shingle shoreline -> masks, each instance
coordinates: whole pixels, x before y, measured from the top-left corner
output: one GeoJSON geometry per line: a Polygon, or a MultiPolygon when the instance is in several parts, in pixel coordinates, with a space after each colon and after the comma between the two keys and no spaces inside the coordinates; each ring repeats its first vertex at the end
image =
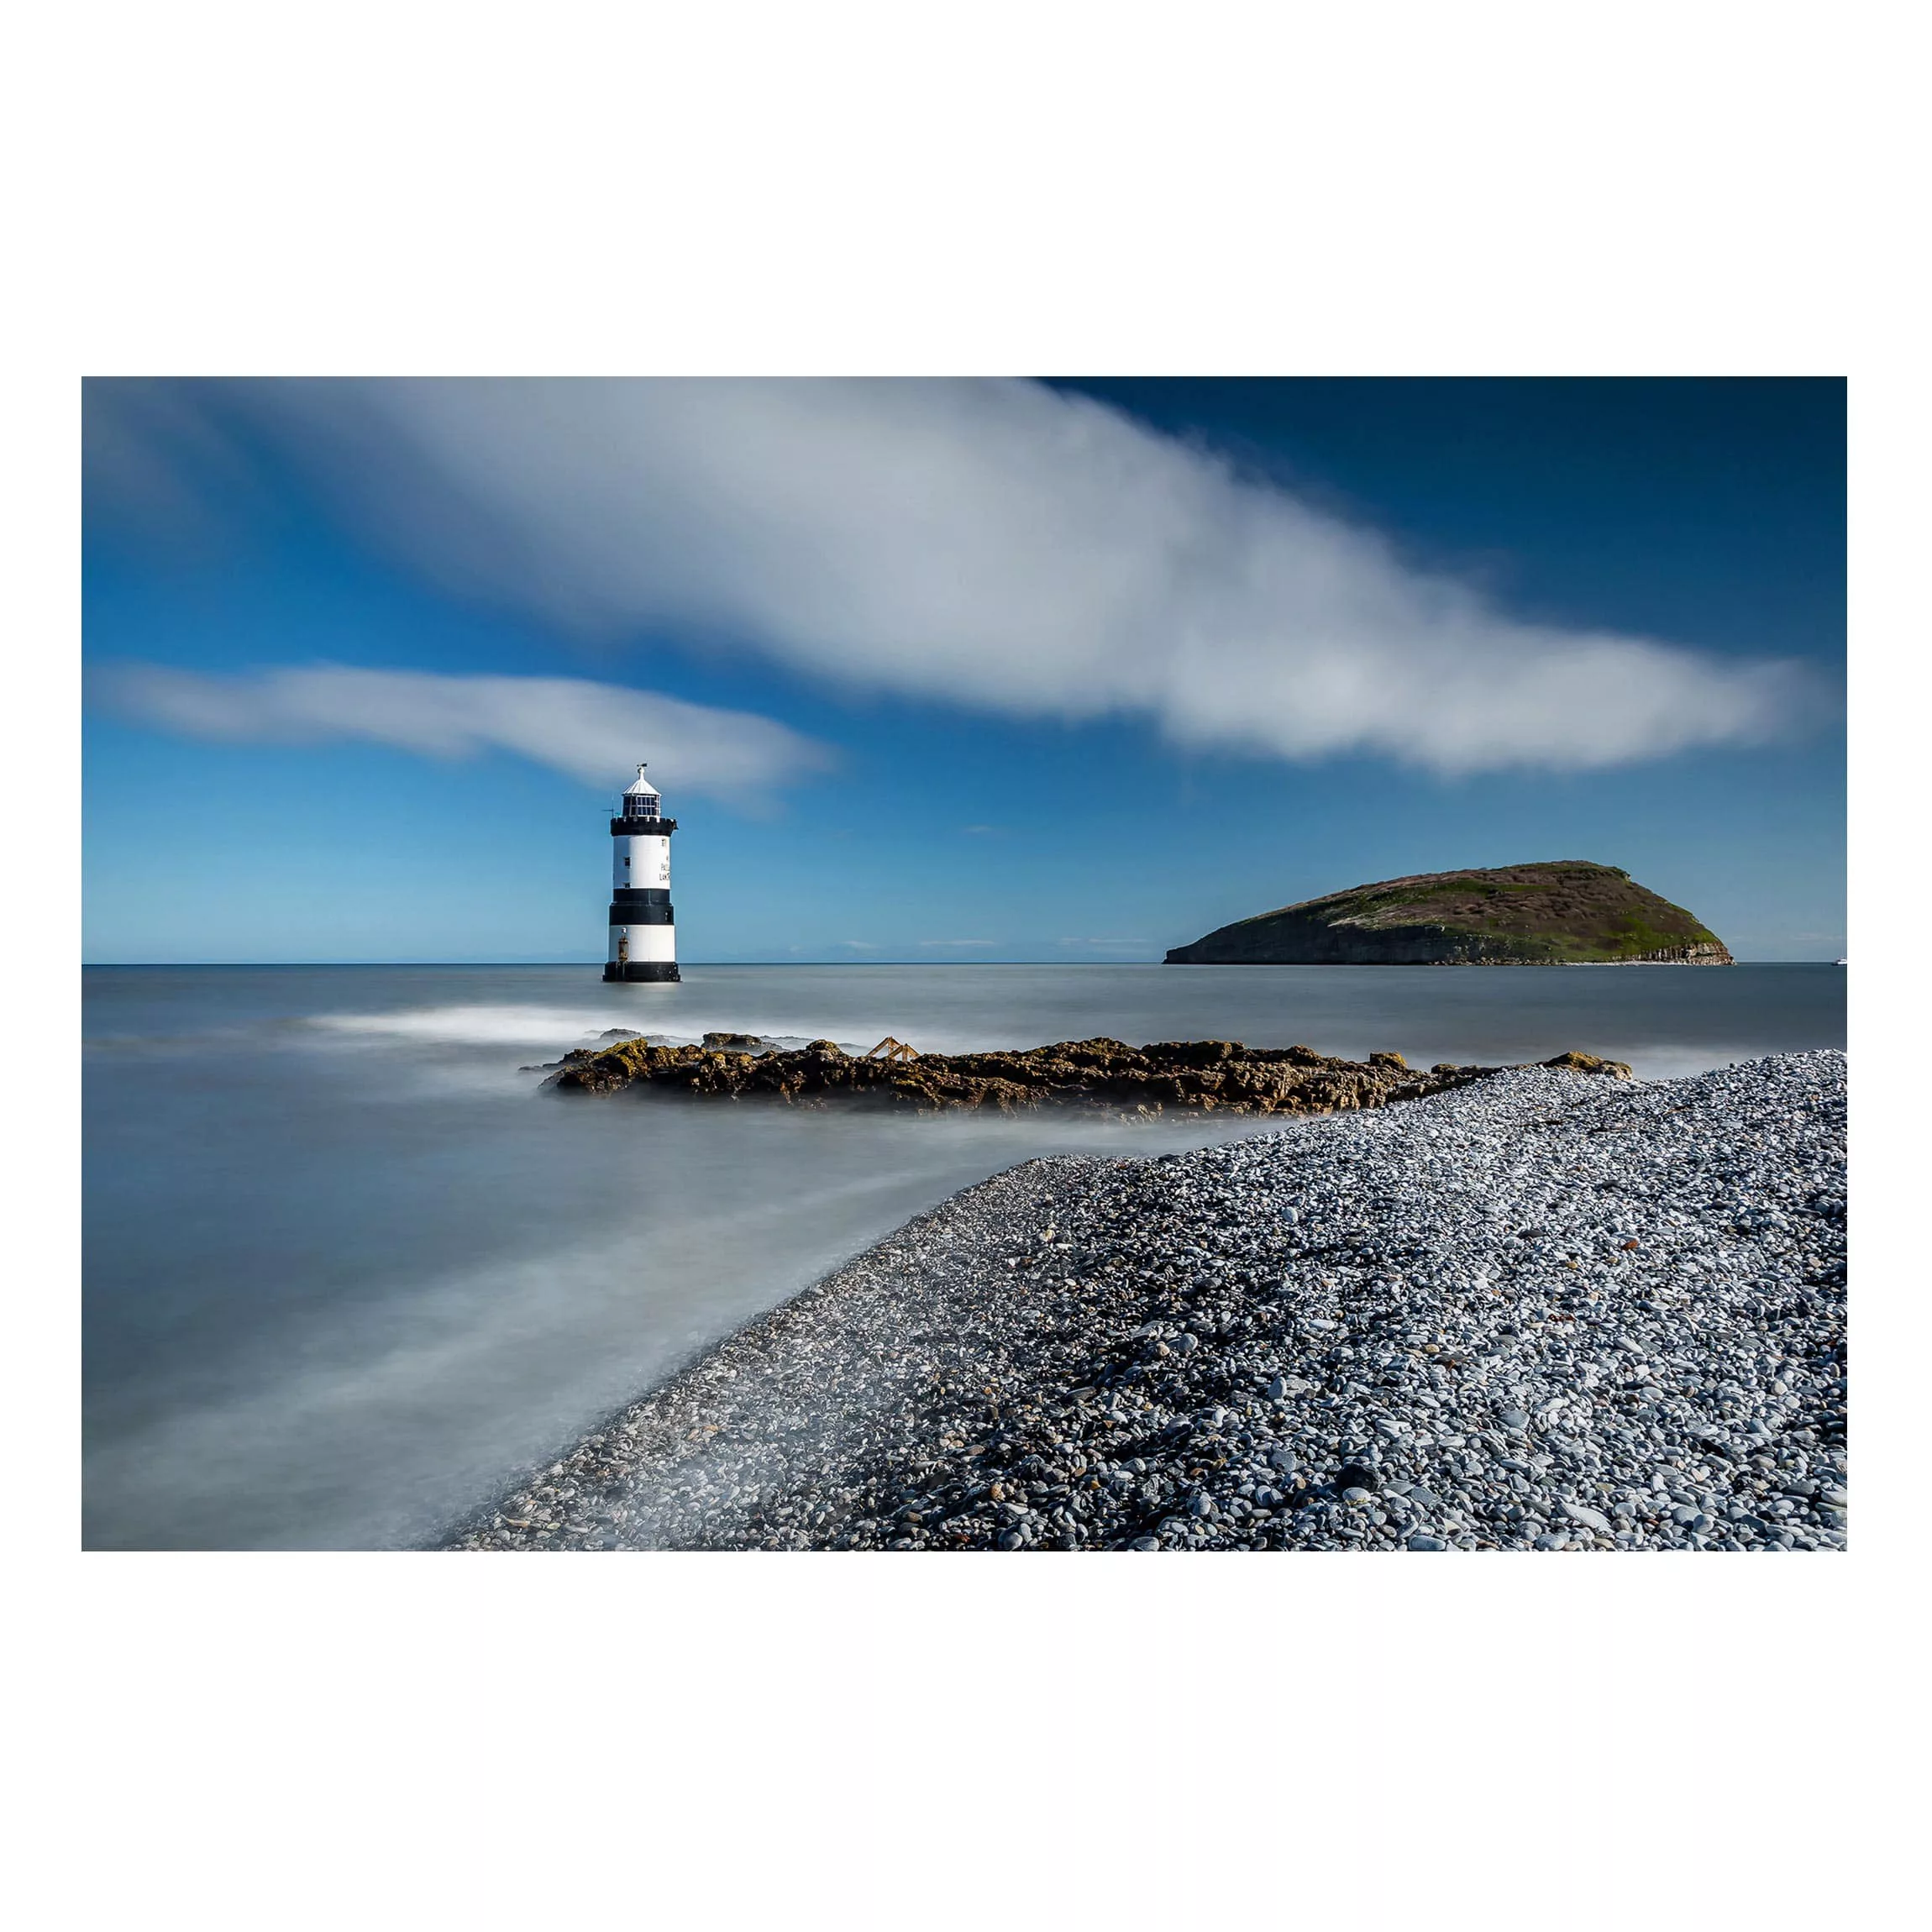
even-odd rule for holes
{"type": "Polygon", "coordinates": [[[1027,1163],[954,1196],[736,1335],[452,1536],[459,1548],[1566,1548],[1825,1549],[1844,1545],[1844,1055],[1811,1052],[1659,1084],[1529,1068],[1396,1108],[1315,1117],[1238,1142],[1147,1161],[1066,1157],[1027,1163]]]}

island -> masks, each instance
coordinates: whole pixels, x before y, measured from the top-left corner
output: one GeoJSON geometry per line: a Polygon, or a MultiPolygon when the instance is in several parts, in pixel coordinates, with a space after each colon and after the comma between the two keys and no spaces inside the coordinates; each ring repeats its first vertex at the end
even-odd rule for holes
{"type": "Polygon", "coordinates": [[[1630,964],[1730,965],[1735,963],[1727,947],[1689,912],[1637,884],[1621,869],[1578,859],[1420,874],[1363,885],[1236,921],[1166,953],[1166,963],[1518,965],[1630,964]]]}

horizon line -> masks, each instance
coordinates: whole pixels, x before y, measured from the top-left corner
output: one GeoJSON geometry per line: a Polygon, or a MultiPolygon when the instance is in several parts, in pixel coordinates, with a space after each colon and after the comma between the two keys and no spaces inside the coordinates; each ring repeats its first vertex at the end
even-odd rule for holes
{"type": "MultiPolygon", "coordinates": [[[[81,961],[82,970],[263,969],[364,969],[419,967],[444,969],[486,969],[555,968],[601,969],[604,960],[512,957],[497,959],[397,958],[283,960],[81,961]]],[[[1117,967],[1173,963],[1215,970],[1272,969],[1291,965],[1332,969],[1341,962],[1171,962],[1163,958],[960,959],[837,958],[685,960],[680,965],[698,968],[900,967],[1094,965],[1117,967]]],[[[1681,962],[1603,960],[1599,961],[1514,962],[1500,967],[1485,963],[1410,962],[1365,963],[1346,969],[1424,970],[1568,969],[1599,967],[1671,967],[1681,962]]],[[[1734,957],[1734,964],[1845,964],[1845,958],[1751,958],[1734,957]]]]}

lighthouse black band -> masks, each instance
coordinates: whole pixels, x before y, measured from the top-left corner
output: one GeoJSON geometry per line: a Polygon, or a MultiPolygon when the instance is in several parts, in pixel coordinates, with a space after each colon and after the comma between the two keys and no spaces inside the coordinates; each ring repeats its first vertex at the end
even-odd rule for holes
{"type": "Polygon", "coordinates": [[[609,822],[612,836],[650,836],[668,835],[677,830],[677,822],[671,818],[612,817],[609,822]]]}
{"type": "Polygon", "coordinates": [[[635,926],[671,926],[675,924],[673,910],[669,903],[631,906],[613,903],[610,909],[608,924],[612,927],[635,926]]]}
{"type": "Polygon", "coordinates": [[[650,982],[679,982],[681,977],[675,962],[642,962],[632,961],[621,966],[613,961],[606,965],[603,976],[606,981],[650,982]]]}
{"type": "Polygon", "coordinates": [[[670,897],[668,888],[631,888],[619,887],[613,890],[612,897],[614,903],[619,906],[670,906],[670,897]]]}

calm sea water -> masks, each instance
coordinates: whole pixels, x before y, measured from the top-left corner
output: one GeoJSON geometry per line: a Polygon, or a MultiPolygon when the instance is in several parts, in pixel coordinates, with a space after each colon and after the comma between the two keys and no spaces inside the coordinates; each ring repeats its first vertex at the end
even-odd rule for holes
{"type": "Polygon", "coordinates": [[[1530,1060],[1574,1047],[1632,1062],[1641,1076],[1667,1077],[1772,1052],[1844,1044],[1845,972],[1831,966],[1530,969],[1106,966],[690,968],[680,985],[605,987],[592,968],[91,968],[86,978],[86,1541],[92,1547],[378,1547],[417,1542],[704,1347],[945,1194],[1015,1162],[1053,1151],[1158,1152],[1267,1130],[1264,1123],[1192,1119],[1135,1127],[1063,1116],[909,1120],[631,1097],[605,1103],[562,1100],[520,1070],[617,1025],[682,1037],[719,1028],[868,1047],[888,1032],[927,1050],[1019,1046],[1103,1033],[1132,1042],[1214,1037],[1360,1055],[1393,1047],[1415,1063],[1530,1060]]]}

